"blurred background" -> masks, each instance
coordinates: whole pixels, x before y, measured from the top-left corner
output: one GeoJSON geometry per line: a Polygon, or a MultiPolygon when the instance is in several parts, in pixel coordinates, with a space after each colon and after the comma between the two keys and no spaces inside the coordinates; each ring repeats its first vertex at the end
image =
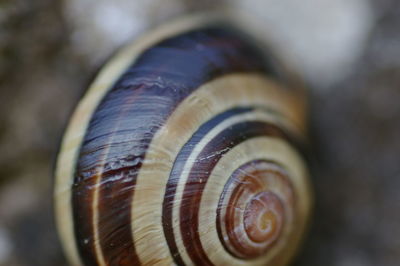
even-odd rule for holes
{"type": "Polygon", "coordinates": [[[0,265],[26,265],[55,266],[66,265],[57,237],[52,216],[52,174],[56,153],[68,118],[99,67],[121,45],[149,28],[177,15],[202,10],[213,10],[222,6],[250,14],[261,24],[258,36],[275,44],[291,66],[304,77],[310,89],[310,130],[313,154],[312,167],[316,201],[314,216],[309,235],[294,265],[314,266],[329,265],[347,266],[392,265],[400,264],[400,118],[400,2],[396,0],[247,0],[205,1],[187,0],[64,0],[0,0],[0,265]]]}

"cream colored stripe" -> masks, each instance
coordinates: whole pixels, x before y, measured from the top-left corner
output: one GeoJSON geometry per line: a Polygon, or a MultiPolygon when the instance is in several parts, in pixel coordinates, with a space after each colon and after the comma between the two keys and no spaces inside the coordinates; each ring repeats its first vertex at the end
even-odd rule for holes
{"type": "MultiPolygon", "coordinates": [[[[289,90],[284,89],[274,82],[259,74],[240,73],[226,75],[211,81],[203,85],[186,98],[171,115],[164,127],[160,129],[154,137],[146,155],[145,159],[138,176],[136,183],[132,206],[132,231],[137,253],[142,263],[155,263],[153,254],[157,254],[157,263],[167,265],[172,263],[167,243],[163,235],[163,230],[161,222],[162,205],[166,184],[175,159],[179,151],[197,129],[201,125],[219,113],[235,107],[263,106],[289,118],[286,122],[284,118],[275,118],[283,126],[289,128],[297,135],[302,135],[304,126],[304,111],[302,107],[302,100],[290,94],[289,90]]],[[[187,256],[184,249],[180,247],[180,251],[187,260],[187,256]]],[[[176,224],[178,217],[174,215],[174,224],[176,224]]]]}
{"type": "Polygon", "coordinates": [[[283,165],[288,172],[296,194],[299,195],[296,204],[298,215],[295,226],[294,234],[289,237],[288,233],[289,227],[286,228],[280,241],[264,256],[251,260],[251,264],[258,265],[285,265],[292,256],[295,247],[299,241],[300,233],[304,230],[305,220],[309,213],[310,203],[307,171],[301,158],[288,143],[281,139],[266,137],[257,137],[246,141],[236,146],[222,157],[212,172],[205,187],[201,202],[199,228],[199,232],[202,232],[201,237],[202,245],[212,262],[218,265],[246,265],[249,261],[244,261],[234,257],[225,251],[219,239],[215,224],[216,218],[216,210],[218,206],[219,199],[224,187],[230,176],[239,166],[253,160],[261,159],[272,160],[283,165]],[[282,256],[274,257],[279,251],[282,256]]]}
{"type": "MultiPolygon", "coordinates": [[[[64,249],[72,265],[83,265],[79,257],[74,236],[73,221],[71,205],[71,189],[78,153],[90,119],[98,104],[114,83],[128,67],[144,50],[162,40],[176,34],[211,23],[217,19],[213,16],[203,15],[182,18],[178,20],[162,26],[137,40],[132,44],[121,50],[100,72],[77,107],[70,121],[64,136],[57,162],[54,193],[56,220],[57,225],[64,249]]],[[[96,210],[97,203],[93,201],[93,206],[96,210]]],[[[99,254],[99,247],[96,248],[99,254]]],[[[98,254],[100,258],[103,256],[98,254]]]]}
{"type": "MultiPolygon", "coordinates": [[[[264,113],[260,112],[252,112],[241,115],[238,115],[224,121],[213,129],[203,137],[201,141],[197,144],[190,155],[187,159],[181,175],[179,179],[175,196],[175,201],[173,207],[173,218],[178,217],[173,222],[174,233],[177,245],[181,249],[185,251],[180,253],[187,264],[191,264],[191,260],[186,253],[180,229],[180,223],[181,219],[180,210],[183,194],[184,189],[189,177],[190,171],[194,163],[197,163],[196,159],[207,144],[213,139],[220,133],[231,126],[241,122],[258,120],[259,121],[267,121],[269,122],[274,121],[274,117],[269,114],[264,113]]],[[[211,153],[209,156],[213,156],[211,153]]],[[[222,152],[227,152],[225,151],[219,151],[222,152]]]]}

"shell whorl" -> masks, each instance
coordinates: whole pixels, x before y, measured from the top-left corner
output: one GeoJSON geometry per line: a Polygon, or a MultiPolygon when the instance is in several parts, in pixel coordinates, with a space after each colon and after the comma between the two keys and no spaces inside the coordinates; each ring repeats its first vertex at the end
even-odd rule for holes
{"type": "Polygon", "coordinates": [[[280,237],[285,224],[291,221],[293,214],[294,197],[292,188],[286,172],[281,167],[274,163],[263,160],[255,160],[247,163],[239,167],[231,176],[225,186],[221,196],[217,211],[217,222],[219,235],[227,249],[236,257],[245,258],[254,258],[268,251],[280,237]]]}
{"type": "Polygon", "coordinates": [[[306,169],[301,154],[304,131],[304,101],[302,91],[285,87],[285,78],[274,61],[266,61],[262,53],[236,31],[220,26],[206,26],[192,29],[178,30],[168,37],[163,37],[144,46],[142,51],[130,54],[130,63],[111,81],[100,83],[115,71],[111,68],[101,74],[75,113],[65,137],[58,161],[55,198],[59,232],[73,264],[98,265],[147,265],[151,264],[206,265],[246,265],[285,264],[293,254],[304,229],[309,210],[309,192],[306,169]]]}

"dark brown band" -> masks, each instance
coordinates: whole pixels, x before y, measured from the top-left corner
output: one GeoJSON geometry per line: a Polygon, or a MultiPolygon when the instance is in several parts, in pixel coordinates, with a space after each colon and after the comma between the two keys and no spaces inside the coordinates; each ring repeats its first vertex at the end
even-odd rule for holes
{"type": "Polygon", "coordinates": [[[131,202],[133,197],[137,176],[149,145],[155,133],[160,129],[179,103],[205,82],[229,73],[238,72],[263,72],[274,76],[276,67],[265,63],[262,54],[236,32],[219,27],[212,27],[189,32],[168,39],[148,48],[114,85],[101,102],[91,118],[79,155],[72,190],[72,197],[74,228],[78,249],[83,262],[87,265],[96,265],[98,261],[95,249],[93,224],[97,224],[100,247],[107,265],[139,265],[140,261],[136,253],[131,230],[131,202]],[[98,205],[92,205],[97,188],[99,197],[98,205]],[[98,220],[93,221],[93,207],[98,209],[98,220]]]}
{"type": "Polygon", "coordinates": [[[193,262],[197,265],[213,265],[204,251],[201,243],[198,229],[199,227],[199,206],[204,188],[207,182],[208,177],[205,173],[210,173],[221,158],[230,149],[244,141],[253,138],[261,136],[284,138],[290,140],[282,130],[274,125],[263,122],[253,121],[251,122],[245,122],[234,125],[219,134],[207,144],[198,157],[190,172],[190,174],[184,190],[181,204],[180,213],[181,221],[180,219],[181,232],[186,250],[193,262]],[[208,156],[213,153],[215,156],[208,156]],[[200,158],[203,160],[198,160],[200,158]]]}

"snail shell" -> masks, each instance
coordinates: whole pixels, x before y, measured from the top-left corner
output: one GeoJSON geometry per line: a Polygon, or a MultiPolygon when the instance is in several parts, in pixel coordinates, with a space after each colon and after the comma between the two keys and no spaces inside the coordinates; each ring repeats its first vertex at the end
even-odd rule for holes
{"type": "Polygon", "coordinates": [[[56,217],[62,243],[72,265],[193,265],[285,265],[292,258],[305,228],[310,206],[310,194],[306,167],[302,155],[305,136],[305,99],[303,90],[292,86],[289,76],[272,56],[266,56],[242,34],[228,26],[201,18],[167,24],[136,41],[121,52],[102,70],[75,111],[63,140],[56,169],[55,195],[56,217]]]}

